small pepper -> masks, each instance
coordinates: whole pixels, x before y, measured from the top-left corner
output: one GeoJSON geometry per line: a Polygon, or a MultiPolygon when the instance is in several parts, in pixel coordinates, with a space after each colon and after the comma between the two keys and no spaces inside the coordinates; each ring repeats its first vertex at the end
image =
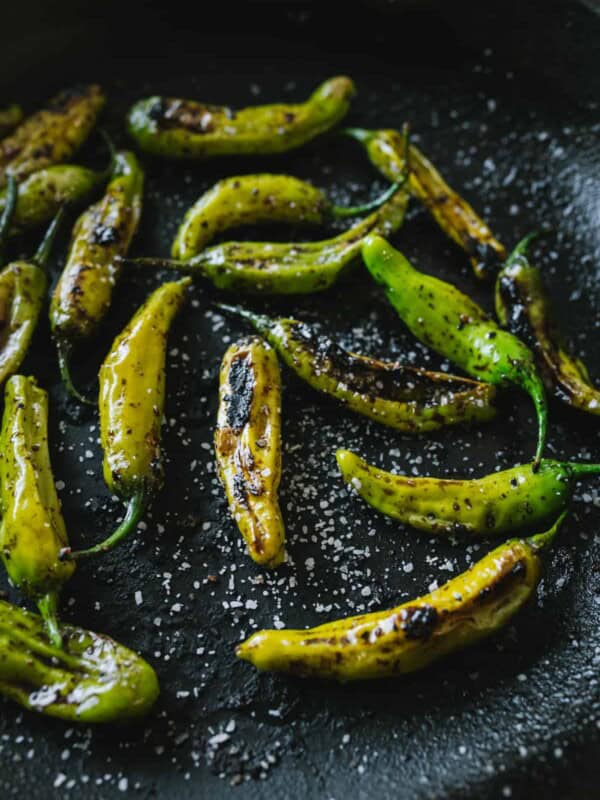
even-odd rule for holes
{"type": "MultiPolygon", "coordinates": [[[[411,145],[409,155],[410,165],[409,190],[430,212],[442,230],[469,255],[475,275],[479,278],[486,278],[495,273],[506,256],[505,248],[494,236],[488,226],[467,202],[448,185],[434,166],[416,146],[411,145]]],[[[394,130],[370,130],[351,128],[343,132],[363,144],[372,163],[389,180],[396,181],[406,168],[406,159],[404,147],[404,135],[394,130]]]]}
{"type": "Polygon", "coordinates": [[[551,303],[544,286],[540,268],[532,264],[528,256],[529,245],[534,237],[533,233],[521,241],[509,257],[496,282],[496,312],[501,324],[527,344],[535,354],[539,368],[547,388],[556,398],[573,407],[600,416],[600,389],[593,385],[586,366],[568,350],[554,318],[551,303]]]}
{"type": "Polygon", "coordinates": [[[279,368],[275,351],[260,337],[249,337],[232,344],[224,355],[220,371],[219,406],[217,427],[215,433],[215,449],[219,475],[224,486],[231,513],[247,545],[250,555],[256,563],[274,568],[283,562],[285,555],[285,531],[277,495],[281,472],[281,385],[279,368]]]}
{"type": "Polygon", "coordinates": [[[63,647],[59,648],[47,639],[42,620],[35,615],[0,599],[0,693],[18,703],[26,709],[72,722],[93,723],[122,722],[133,720],[146,715],[155,703],[159,693],[158,679],[152,667],[137,654],[106,636],[72,626],[61,626],[63,647]]]}
{"type": "Polygon", "coordinates": [[[103,473],[107,488],[127,503],[127,510],[123,521],[111,535],[100,543],[85,550],[73,552],[68,548],[63,549],[60,559],[77,559],[106,552],[114,547],[135,528],[152,498],[162,486],[163,478],[160,444],[160,432],[165,400],[165,363],[168,331],[174,318],[183,305],[190,279],[185,278],[178,282],[165,283],[154,291],[115,340],[99,371],[100,389],[99,401],[101,442],[104,456],[103,473]]]}
{"type": "Polygon", "coordinates": [[[23,120],[23,111],[19,105],[14,104],[0,110],[0,136],[4,136],[18,125],[23,120]]]}
{"type": "Polygon", "coordinates": [[[320,85],[305,103],[297,105],[270,105],[249,107],[236,111],[232,109],[189,100],[154,96],[140,100],[129,110],[127,122],[129,132],[143,151],[160,156],[172,158],[202,158],[222,155],[279,153],[298,147],[330,129],[346,115],[355,90],[354,84],[349,78],[343,76],[330,79],[320,85]]]}
{"type": "Polygon", "coordinates": [[[84,400],[72,383],[69,368],[69,356],[75,346],[86,341],[96,332],[110,305],[114,286],[119,277],[121,262],[118,257],[126,254],[138,226],[141,213],[144,175],[134,154],[126,150],[115,154],[113,174],[103,197],[81,215],[74,226],[68,259],[53,293],[50,305],[50,319],[52,331],[57,345],[60,369],[65,385],[74,396],[84,400]]]}
{"type": "Polygon", "coordinates": [[[38,387],[34,379],[15,374],[7,383],[5,391],[5,403],[0,436],[0,505],[2,517],[0,525],[0,552],[11,581],[37,604],[47,627],[49,637],[57,648],[62,644],[56,616],[57,604],[61,588],[71,576],[75,565],[59,563],[58,556],[61,549],[69,544],[53,477],[48,448],[48,401],[46,392],[38,387]]]}
{"type": "Polygon", "coordinates": [[[395,475],[368,464],[351,451],[340,449],[335,455],[345,483],[354,488],[365,501],[384,514],[425,532],[444,535],[465,534],[472,536],[499,536],[512,532],[532,530],[554,519],[565,508],[573,493],[575,483],[579,478],[600,473],[600,465],[542,459],[538,470],[534,472],[529,464],[521,465],[477,479],[465,480],[395,475]]]}
{"type": "Polygon", "coordinates": [[[95,126],[99,114],[106,101],[99,86],[89,85],[63,91],[48,102],[46,106],[23,121],[10,136],[0,141],[0,188],[5,186],[9,175],[13,175],[19,182],[29,175],[50,165],[64,163],[81,147],[95,126]]]}
{"type": "Polygon", "coordinates": [[[446,425],[491,419],[495,413],[494,404],[495,388],[491,385],[439,372],[433,372],[395,362],[385,362],[346,351],[329,338],[319,334],[309,326],[294,319],[268,317],[240,308],[218,303],[217,308],[248,320],[259,333],[266,338],[289,368],[316,390],[335,398],[354,411],[403,432],[418,432],[436,430],[446,425]]]}
{"type": "Polygon", "coordinates": [[[259,669],[290,673],[295,675],[346,681],[393,677],[417,671],[453,652],[473,644],[503,628],[534,594],[542,574],[540,553],[552,543],[564,518],[564,514],[549,530],[526,539],[512,539],[489,553],[465,572],[428,594],[391,609],[338,620],[307,630],[266,630],[255,633],[237,648],[236,654],[259,669]]]}
{"type": "Polygon", "coordinates": [[[474,378],[501,385],[511,383],[521,386],[533,399],[538,419],[538,439],[534,467],[541,458],[546,439],[547,409],[543,383],[536,369],[534,355],[517,337],[503,330],[473,301],[452,285],[415,269],[402,254],[381,237],[373,235],[367,238],[362,248],[362,254],[367,267],[377,282],[384,285],[387,297],[405,324],[420,341],[458,365],[474,378]]]}

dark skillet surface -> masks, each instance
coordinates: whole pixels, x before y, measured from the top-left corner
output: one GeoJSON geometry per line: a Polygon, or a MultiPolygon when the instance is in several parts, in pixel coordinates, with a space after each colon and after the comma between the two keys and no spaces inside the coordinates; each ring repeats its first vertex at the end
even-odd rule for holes
{"type": "MultiPolygon", "coordinates": [[[[128,790],[136,797],[225,797],[237,783],[236,796],[456,798],[597,797],[600,703],[598,690],[599,614],[598,481],[579,486],[571,517],[551,556],[537,599],[497,638],[405,680],[343,687],[262,675],[234,658],[234,645],[257,627],[313,625],[346,614],[389,607],[457,574],[488,548],[433,540],[388,522],[345,491],[335,469],[334,448],[347,445],[386,469],[444,476],[477,476],[530,458],[534,448],[532,409],[518,394],[504,393],[496,423],[469,431],[450,430],[424,438],[406,438],[338,408],[284,372],[284,468],[281,493],[292,563],[268,575],[247,559],[214,477],[212,442],[219,360],[229,340],[247,330],[209,310],[216,293],[199,283],[170,340],[166,426],[166,487],[146,518],[147,527],[110,556],[80,567],[64,595],[64,618],[110,635],[144,654],[159,672],[163,694],[149,719],[131,729],[77,727],[46,719],[0,701],[0,786],[4,796],[113,798],[128,790]]],[[[598,53],[599,20],[582,7],[544,6],[539,12],[492,11],[484,18],[459,17],[452,24],[421,15],[373,18],[356,6],[354,34],[336,36],[334,13],[328,21],[297,7],[290,15],[259,7],[222,13],[221,32],[147,12],[131,21],[134,39],[115,33],[124,21],[113,16],[68,27],[43,7],[33,29],[16,7],[0,39],[11,39],[2,51],[0,89],[31,106],[73,79],[102,81],[111,97],[105,122],[120,144],[125,142],[120,122],[128,103],[142,94],[166,92],[237,105],[303,97],[326,76],[347,71],[360,89],[348,122],[367,126],[397,126],[410,119],[416,139],[457,189],[462,190],[507,245],[544,222],[557,230],[539,251],[562,322],[599,378],[600,352],[597,339],[599,262],[598,53]]],[[[184,209],[218,177],[257,170],[288,171],[326,187],[337,200],[359,199],[382,186],[355,144],[330,138],[281,158],[183,164],[147,162],[147,199],[136,254],[165,254],[184,209]]],[[[24,371],[34,372],[51,392],[51,456],[73,545],[91,543],[112,527],[121,512],[102,485],[96,417],[65,401],[43,323],[24,371]]],[[[409,337],[366,274],[358,269],[328,294],[248,304],[312,321],[357,351],[438,367],[440,363],[409,337]]],[[[420,268],[454,281],[491,309],[491,293],[472,278],[466,258],[449,244],[425,212],[413,204],[409,222],[394,240],[420,268]]],[[[599,422],[552,404],[548,456],[600,459],[599,422]]],[[[161,276],[131,270],[123,280],[103,337],[81,357],[76,373],[91,377],[114,335],[161,276]]],[[[303,232],[278,229],[272,233],[283,238],[303,232]]]]}

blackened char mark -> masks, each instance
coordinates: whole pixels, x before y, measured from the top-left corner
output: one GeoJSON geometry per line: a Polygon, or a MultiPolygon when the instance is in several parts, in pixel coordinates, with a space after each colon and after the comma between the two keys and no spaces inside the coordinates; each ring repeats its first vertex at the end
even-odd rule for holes
{"type": "Polygon", "coordinates": [[[230,393],[226,399],[227,405],[227,423],[236,433],[240,432],[248,422],[250,417],[255,381],[249,355],[240,355],[232,362],[229,372],[229,381],[230,393]]]}
{"type": "Polygon", "coordinates": [[[499,290],[502,301],[506,311],[507,327],[511,333],[517,336],[530,347],[534,347],[536,343],[536,337],[530,321],[528,305],[527,299],[524,297],[516,280],[508,275],[502,275],[499,280],[499,290]]]}
{"type": "Polygon", "coordinates": [[[115,226],[109,225],[99,225],[94,229],[92,237],[93,243],[102,246],[106,246],[118,243],[120,239],[120,232],[115,226]]]}
{"type": "Polygon", "coordinates": [[[469,238],[466,243],[465,247],[467,254],[476,259],[478,267],[485,276],[494,275],[499,269],[501,262],[498,252],[489,243],[473,238],[469,238]]]}
{"type": "Polygon", "coordinates": [[[214,132],[220,120],[234,121],[236,114],[231,108],[177,99],[171,99],[157,98],[152,104],[147,113],[150,119],[154,121],[160,129],[168,129],[179,128],[193,134],[205,134],[214,132]]]}
{"type": "Polygon", "coordinates": [[[411,606],[404,608],[400,611],[400,627],[404,632],[407,639],[426,639],[430,637],[438,621],[438,614],[435,608],[427,603],[419,606],[411,606]]]}

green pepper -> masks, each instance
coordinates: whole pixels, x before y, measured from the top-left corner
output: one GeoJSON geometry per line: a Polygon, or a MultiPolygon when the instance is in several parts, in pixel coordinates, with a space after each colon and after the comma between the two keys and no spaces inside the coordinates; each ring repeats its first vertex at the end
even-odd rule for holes
{"type": "Polygon", "coordinates": [[[504,627],[534,594],[542,574],[540,553],[552,543],[564,518],[564,513],[550,530],[526,539],[511,539],[483,557],[468,570],[430,593],[391,609],[338,620],[307,630],[266,630],[255,633],[237,648],[236,655],[260,669],[290,673],[295,675],[346,681],[393,677],[419,670],[453,652],[475,643],[504,627]]]}
{"type": "Polygon", "coordinates": [[[68,544],[67,534],[53,478],[48,447],[48,401],[46,392],[38,387],[34,379],[15,374],[7,383],[5,391],[5,403],[0,436],[0,506],[2,517],[0,525],[0,552],[11,581],[29,597],[37,603],[48,630],[48,635],[56,646],[62,646],[56,617],[57,603],[61,587],[72,575],[75,564],[63,564],[58,559],[59,551],[68,544]]]}
{"type": "Polygon", "coordinates": [[[163,478],[160,443],[160,432],[165,400],[165,369],[167,338],[171,323],[184,302],[190,279],[185,278],[178,282],[165,283],[153,292],[116,339],[100,370],[100,392],[99,401],[101,442],[103,450],[103,473],[108,489],[127,503],[127,510],[123,521],[112,534],[100,543],[85,550],[73,552],[67,547],[61,553],[61,559],[75,559],[106,552],[114,547],[135,528],[152,498],[162,486],[163,478]]]}
{"type": "Polygon", "coordinates": [[[330,129],[346,115],[355,90],[353,82],[346,76],[331,78],[319,86],[305,103],[297,105],[271,105],[250,107],[235,111],[231,109],[190,100],[154,96],[140,100],[129,111],[127,121],[129,133],[144,152],[171,158],[202,158],[222,155],[279,153],[298,147],[330,129]]]}
{"type": "Polygon", "coordinates": [[[453,361],[473,377],[499,385],[513,383],[523,388],[533,398],[538,418],[538,440],[535,458],[536,465],[541,458],[546,439],[547,409],[543,383],[536,369],[534,355],[517,337],[503,330],[473,301],[452,285],[415,269],[401,253],[396,250],[383,238],[373,235],[367,238],[362,248],[365,264],[377,282],[384,284],[387,297],[405,324],[418,339],[437,352],[453,361]]]}
{"type": "Polygon", "coordinates": [[[105,100],[99,85],[90,85],[66,90],[51,99],[45,107],[23,121],[10,136],[0,141],[0,189],[6,184],[9,175],[13,175],[18,181],[41,169],[68,161],[75,152],[85,141],[94,127],[105,100]]]}
{"type": "Polygon", "coordinates": [[[266,338],[289,368],[316,390],[335,398],[352,410],[383,424],[405,432],[418,432],[436,430],[446,425],[490,419],[495,413],[494,404],[495,388],[491,385],[439,372],[433,372],[395,362],[385,362],[346,351],[327,337],[320,335],[309,326],[294,319],[274,318],[219,303],[218,308],[248,320],[260,334],[266,338]]]}
{"type": "Polygon", "coordinates": [[[66,386],[73,395],[82,399],[72,382],[69,369],[69,357],[73,347],[88,340],[97,330],[111,303],[113,288],[119,276],[121,263],[118,257],[126,254],[137,228],[141,214],[144,174],[134,154],[124,150],[114,156],[113,174],[103,197],[81,215],[74,226],[68,259],[53,293],[50,305],[50,319],[52,331],[57,345],[61,373],[66,386]]]}
{"type": "Polygon", "coordinates": [[[556,398],[573,407],[600,416],[600,389],[593,385],[586,366],[568,350],[554,318],[551,303],[544,286],[540,268],[530,262],[528,255],[528,248],[534,234],[521,241],[509,257],[496,282],[496,312],[501,324],[524,341],[533,351],[547,388],[556,398]]]}
{"type": "Polygon", "coordinates": [[[16,127],[21,121],[23,117],[23,111],[19,105],[14,104],[0,110],[0,136],[3,136],[16,127]]]}
{"type": "Polygon", "coordinates": [[[72,626],[61,626],[63,648],[58,648],[47,639],[42,620],[36,615],[0,600],[0,693],[29,710],[72,722],[92,723],[123,722],[140,718],[150,711],[160,693],[156,672],[140,656],[106,636],[72,626]]]}
{"type": "MultiPolygon", "coordinates": [[[[469,204],[448,185],[434,166],[416,146],[411,145],[409,153],[410,173],[408,184],[410,192],[427,208],[443,231],[469,255],[475,275],[480,278],[486,278],[495,273],[506,256],[505,248],[494,236],[490,229],[469,204]]],[[[384,176],[393,181],[403,174],[406,167],[404,136],[395,130],[369,130],[354,128],[343,131],[363,144],[372,163],[384,176]]]]}

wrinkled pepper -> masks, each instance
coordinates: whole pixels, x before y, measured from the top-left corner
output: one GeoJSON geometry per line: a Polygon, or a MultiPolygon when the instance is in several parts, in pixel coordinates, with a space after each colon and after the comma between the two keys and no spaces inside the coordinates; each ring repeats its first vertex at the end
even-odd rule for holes
{"type": "Polygon", "coordinates": [[[0,109],[0,136],[4,136],[18,125],[23,120],[23,111],[19,105],[13,104],[13,105],[0,109]]]}

